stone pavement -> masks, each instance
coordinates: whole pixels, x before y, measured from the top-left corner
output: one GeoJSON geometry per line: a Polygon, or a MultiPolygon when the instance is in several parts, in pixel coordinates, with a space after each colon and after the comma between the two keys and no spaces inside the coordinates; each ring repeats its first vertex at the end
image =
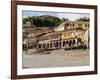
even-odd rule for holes
{"type": "Polygon", "coordinates": [[[55,67],[66,67],[71,66],[69,67],[74,66],[84,66],[89,65],[89,50],[67,50],[62,49],[58,50],[54,50],[50,51],[49,50],[50,54],[46,54],[40,53],[34,54],[28,55],[30,54],[25,54],[25,52],[23,52],[23,68],[40,68],[55,67]]]}

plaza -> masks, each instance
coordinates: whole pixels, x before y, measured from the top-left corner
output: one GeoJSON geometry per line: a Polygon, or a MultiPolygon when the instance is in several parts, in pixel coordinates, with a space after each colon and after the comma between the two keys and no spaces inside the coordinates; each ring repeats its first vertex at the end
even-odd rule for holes
{"type": "Polygon", "coordinates": [[[74,50],[70,50],[58,49],[60,50],[55,50],[47,51],[47,55],[45,50],[45,52],[44,52],[33,54],[28,55],[30,54],[26,54],[26,52],[23,52],[23,61],[22,59],[23,63],[23,68],[41,68],[56,67],[66,67],[81,66],[88,66],[89,64],[89,51],[88,49],[84,50],[82,49],[74,50]]]}

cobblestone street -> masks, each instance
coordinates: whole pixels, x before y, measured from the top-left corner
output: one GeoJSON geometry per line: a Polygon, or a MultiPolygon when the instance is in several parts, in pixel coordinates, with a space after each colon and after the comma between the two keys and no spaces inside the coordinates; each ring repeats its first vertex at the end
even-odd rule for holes
{"type": "Polygon", "coordinates": [[[59,50],[55,50],[49,51],[49,54],[40,53],[34,54],[32,54],[28,55],[30,54],[25,54],[25,52],[23,52],[23,68],[40,68],[55,67],[61,67],[76,66],[84,66],[89,65],[89,50],[67,50],[61,49],[59,50]]]}

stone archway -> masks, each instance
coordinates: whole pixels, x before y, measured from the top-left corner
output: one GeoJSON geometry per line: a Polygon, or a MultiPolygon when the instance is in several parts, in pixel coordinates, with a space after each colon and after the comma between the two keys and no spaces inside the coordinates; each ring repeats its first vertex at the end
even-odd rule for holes
{"type": "Polygon", "coordinates": [[[61,48],[61,41],[59,41],[59,48],[61,48]]]}
{"type": "Polygon", "coordinates": [[[69,40],[68,42],[68,46],[71,47],[72,47],[72,40],[69,40]]]}
{"type": "Polygon", "coordinates": [[[63,48],[66,44],[66,41],[63,41],[63,48]]]}
{"type": "Polygon", "coordinates": [[[66,46],[68,43],[68,39],[66,42],[66,46]]]}
{"type": "Polygon", "coordinates": [[[55,42],[55,47],[57,47],[57,42],[55,42]]]}
{"type": "Polygon", "coordinates": [[[52,48],[52,41],[50,44],[50,48],[52,48]]]}
{"type": "Polygon", "coordinates": [[[49,43],[47,43],[47,50],[49,47],[49,43]]]}
{"type": "Polygon", "coordinates": [[[77,43],[75,42],[77,41],[73,40],[73,46],[77,43]]]}
{"type": "Polygon", "coordinates": [[[82,42],[81,38],[77,38],[77,45],[82,44],[82,42]]]}

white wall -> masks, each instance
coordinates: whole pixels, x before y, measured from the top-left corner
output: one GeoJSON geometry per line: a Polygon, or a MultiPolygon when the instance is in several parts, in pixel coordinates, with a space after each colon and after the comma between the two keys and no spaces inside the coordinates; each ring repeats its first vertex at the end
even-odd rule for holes
{"type": "MultiPolygon", "coordinates": [[[[11,9],[10,0],[0,0],[0,80],[10,80],[10,73],[11,61],[10,63],[11,55],[11,50],[10,46],[11,42],[10,39],[11,41],[11,32],[10,34],[11,30],[11,16],[10,12],[11,14],[11,9]]],[[[100,68],[99,70],[98,75],[90,75],[74,76],[60,77],[50,78],[34,79],[31,80],[100,80],[100,68]]],[[[34,0],[35,1],[53,2],[62,3],[67,3],[82,4],[89,4],[96,5],[96,3],[99,7],[98,14],[99,20],[97,21],[100,21],[100,6],[99,6],[100,0],[34,0]]],[[[98,34],[100,34],[100,30],[99,32],[100,27],[99,27],[98,28],[98,34]]],[[[99,53],[98,55],[98,57],[99,59],[97,60],[100,61],[99,55],[100,56],[100,55],[99,53]]],[[[100,63],[98,62],[98,67],[100,67],[100,63]]],[[[98,44],[99,45],[100,43],[99,41],[98,44]]],[[[98,41],[100,40],[100,36],[99,39],[98,41]]],[[[100,47],[100,46],[98,46],[99,49],[100,47]]],[[[98,26],[100,26],[100,24],[98,25],[98,26]]],[[[98,53],[100,52],[100,49],[99,50],[99,52],[98,53]]],[[[34,1],[32,0],[30,0],[32,1],[34,1]]]]}

